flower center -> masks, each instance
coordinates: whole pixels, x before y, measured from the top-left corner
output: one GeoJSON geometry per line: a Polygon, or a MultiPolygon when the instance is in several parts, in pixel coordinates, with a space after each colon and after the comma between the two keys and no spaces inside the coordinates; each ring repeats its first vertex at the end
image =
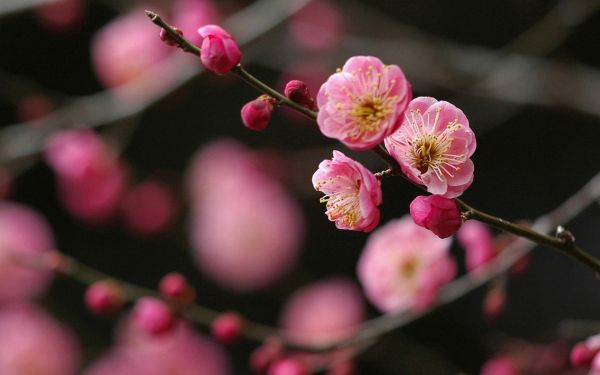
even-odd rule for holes
{"type": "Polygon", "coordinates": [[[411,142],[412,148],[410,149],[411,155],[411,159],[415,168],[419,170],[422,173],[426,173],[430,167],[435,168],[439,166],[443,160],[443,155],[446,153],[449,143],[442,145],[438,141],[437,136],[430,134],[425,134],[421,137],[417,138],[411,142]]]}
{"type": "Polygon", "coordinates": [[[359,202],[360,179],[353,184],[347,185],[336,184],[336,180],[343,178],[342,176],[336,176],[336,178],[332,178],[319,182],[315,188],[318,191],[324,192],[326,195],[320,199],[320,203],[326,203],[326,213],[329,219],[333,221],[340,221],[347,226],[355,226],[361,216],[359,202]],[[327,185],[329,185],[326,192],[321,189],[327,185]]]}
{"type": "Polygon", "coordinates": [[[419,265],[417,259],[413,258],[409,258],[409,259],[402,263],[400,268],[400,272],[403,278],[408,279],[412,279],[414,275],[415,275],[419,265]]]}

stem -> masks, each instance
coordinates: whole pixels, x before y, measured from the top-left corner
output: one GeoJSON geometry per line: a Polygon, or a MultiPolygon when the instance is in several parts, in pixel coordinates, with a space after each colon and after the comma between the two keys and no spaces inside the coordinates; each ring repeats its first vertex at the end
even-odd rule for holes
{"type": "Polygon", "coordinates": [[[145,12],[152,22],[163,29],[177,42],[179,47],[184,51],[195,55],[200,56],[200,49],[195,45],[177,33],[172,26],[168,25],[158,14],[152,11],[146,10],[145,12]]]}

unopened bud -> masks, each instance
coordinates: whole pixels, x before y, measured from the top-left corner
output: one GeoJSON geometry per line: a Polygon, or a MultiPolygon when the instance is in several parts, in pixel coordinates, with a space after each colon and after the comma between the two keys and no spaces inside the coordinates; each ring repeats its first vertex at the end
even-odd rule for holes
{"type": "Polygon", "coordinates": [[[161,279],[159,286],[159,291],[166,297],[172,299],[178,306],[186,306],[192,303],[195,298],[195,291],[189,284],[184,276],[179,273],[174,272],[168,274],[161,279]]]}
{"type": "Polygon", "coordinates": [[[120,286],[120,285],[113,281],[109,280],[102,280],[104,281],[99,281],[92,284],[87,288],[85,295],[85,302],[88,309],[95,314],[102,316],[109,316],[118,312],[122,307],[124,303],[124,292],[120,286]]]}
{"type": "Polygon", "coordinates": [[[171,310],[164,302],[157,298],[151,297],[143,297],[138,300],[133,310],[133,318],[138,327],[149,334],[158,335],[168,332],[173,327],[175,320],[171,310]]]}
{"type": "Polygon", "coordinates": [[[292,101],[312,110],[316,109],[315,108],[314,100],[311,95],[307,86],[303,81],[297,80],[292,80],[287,83],[284,90],[285,96],[289,98],[292,101]]]}
{"type": "Polygon", "coordinates": [[[276,100],[267,95],[262,95],[254,100],[249,102],[242,107],[241,112],[241,116],[244,126],[251,130],[260,131],[265,129],[268,125],[271,119],[275,102],[276,100]]]}
{"type": "Polygon", "coordinates": [[[232,344],[239,340],[244,326],[244,318],[240,314],[233,312],[226,312],[218,316],[213,322],[211,326],[211,330],[213,337],[222,343],[227,345],[232,344]]]}
{"type": "MultiPolygon", "coordinates": [[[[167,30],[163,29],[162,28],[159,35],[161,40],[165,43],[170,46],[174,46],[179,45],[179,43],[167,30]]],[[[183,31],[176,27],[173,27],[174,30],[178,35],[183,36],[183,31]]]]}

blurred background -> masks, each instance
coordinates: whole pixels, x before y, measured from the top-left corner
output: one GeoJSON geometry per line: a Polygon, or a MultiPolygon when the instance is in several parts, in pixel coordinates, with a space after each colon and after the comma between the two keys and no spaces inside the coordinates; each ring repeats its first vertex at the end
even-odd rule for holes
{"type": "MultiPolygon", "coordinates": [[[[118,1],[114,0],[1,0],[0,13],[0,197],[25,205],[43,215],[52,231],[54,247],[91,266],[132,283],[154,288],[163,275],[176,270],[186,275],[197,290],[197,303],[215,310],[235,310],[252,320],[275,326],[283,323],[282,312],[291,293],[320,280],[338,280],[355,295],[359,287],[354,268],[368,235],[338,230],[327,219],[310,180],[319,162],[338,148],[377,172],[386,166],[372,154],[352,152],[320,134],[315,124],[285,109],[278,110],[266,131],[250,132],[240,123],[239,108],[259,95],[233,75],[218,76],[202,71],[199,58],[164,46],[142,9],[155,9],[193,40],[195,28],[207,23],[222,23],[241,44],[246,69],[281,91],[289,79],[304,79],[315,94],[322,83],[352,55],[373,55],[402,67],[416,94],[450,101],[465,112],[477,137],[475,181],[463,198],[473,206],[511,220],[531,221],[558,206],[598,173],[600,158],[600,26],[599,1],[585,0],[423,1],[231,0],[118,1]],[[81,156],[94,147],[118,177],[91,173],[89,186],[73,186],[65,176],[73,171],[61,163],[59,132],[71,128],[92,128],[95,133],[78,133],[81,156]],[[234,243],[222,250],[223,237],[238,237],[253,250],[240,256],[234,243]],[[272,192],[269,200],[252,189],[272,192]]],[[[566,361],[567,345],[600,331],[600,283],[589,270],[552,250],[535,248],[527,271],[508,280],[505,312],[493,322],[483,316],[482,302],[488,288],[477,290],[389,334],[358,357],[358,374],[476,374],[485,361],[508,344],[548,348],[552,344],[552,356],[566,361]]],[[[101,319],[87,312],[83,301],[84,287],[69,278],[57,278],[39,298],[39,305],[75,333],[82,353],[82,370],[101,357],[113,343],[116,319],[101,319]]],[[[600,258],[600,207],[593,201],[567,225],[582,246],[600,258]]],[[[400,179],[388,179],[383,185],[382,223],[407,214],[409,202],[420,192],[400,179]]],[[[235,374],[250,374],[248,356],[258,343],[246,340],[225,351],[235,374]]],[[[380,314],[358,296],[359,311],[360,319],[380,314]]],[[[561,365],[541,373],[566,373],[566,365],[561,365]]],[[[453,251],[459,260],[464,257],[458,246],[453,251]]]]}

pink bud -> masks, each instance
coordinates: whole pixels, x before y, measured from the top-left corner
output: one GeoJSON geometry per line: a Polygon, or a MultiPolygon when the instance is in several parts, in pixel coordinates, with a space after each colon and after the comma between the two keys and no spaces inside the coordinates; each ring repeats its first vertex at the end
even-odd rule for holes
{"type": "Polygon", "coordinates": [[[576,367],[586,367],[590,365],[596,354],[596,352],[591,349],[583,342],[582,342],[575,345],[571,351],[570,356],[570,360],[572,365],[576,367]]]}
{"type": "Polygon", "coordinates": [[[506,306],[506,293],[503,287],[494,287],[487,293],[484,299],[483,306],[483,312],[485,317],[490,321],[496,320],[505,310],[506,306]]]}
{"type": "Polygon", "coordinates": [[[279,341],[275,340],[271,340],[266,342],[262,345],[257,348],[251,353],[250,360],[250,367],[252,371],[258,374],[266,374],[268,370],[272,363],[280,357],[282,353],[282,345],[279,341]]]}
{"type": "Polygon", "coordinates": [[[218,74],[225,74],[232,70],[241,60],[241,53],[236,41],[232,38],[230,34],[220,27],[216,25],[206,25],[198,29],[198,32],[203,39],[201,47],[201,60],[206,68],[218,74]]]}
{"type": "Polygon", "coordinates": [[[124,293],[121,287],[116,282],[108,280],[102,280],[104,281],[99,281],[92,284],[87,288],[85,295],[85,302],[88,309],[95,314],[102,316],[109,316],[114,314],[120,310],[124,303],[124,293]]]}
{"type": "MultiPolygon", "coordinates": [[[[162,41],[166,44],[170,46],[175,46],[179,44],[177,40],[170,35],[165,29],[161,29],[160,32],[159,36],[162,41]]],[[[178,35],[183,36],[183,31],[177,27],[173,27],[174,30],[178,35]]]]}
{"type": "Polygon", "coordinates": [[[308,375],[309,373],[306,367],[300,360],[293,358],[285,358],[275,362],[270,368],[267,375],[308,375]]]}
{"type": "Polygon", "coordinates": [[[482,368],[479,375],[519,375],[519,370],[514,360],[510,358],[506,357],[496,357],[487,361],[482,368]]]}
{"type": "Polygon", "coordinates": [[[287,83],[284,90],[285,96],[294,102],[299,104],[312,110],[315,108],[314,101],[305,82],[298,80],[292,80],[287,83]]]}
{"type": "Polygon", "coordinates": [[[133,311],[133,315],[134,321],[140,328],[148,333],[155,335],[159,335],[167,332],[174,326],[174,317],[169,307],[164,302],[157,298],[151,297],[142,297],[137,301],[133,311]]]}
{"type": "Polygon", "coordinates": [[[420,226],[428,229],[441,238],[446,238],[454,234],[462,225],[462,221],[460,211],[455,201],[438,195],[432,195],[428,196],[419,196],[414,199],[410,205],[410,213],[415,223],[420,226]]]}
{"type": "Polygon", "coordinates": [[[213,337],[222,343],[227,345],[232,344],[238,341],[244,327],[244,318],[240,314],[233,312],[227,312],[219,315],[213,322],[211,326],[211,330],[213,337]]]}
{"type": "Polygon", "coordinates": [[[159,291],[165,296],[173,300],[180,306],[185,306],[190,304],[195,299],[195,291],[188,283],[185,277],[179,273],[174,272],[168,274],[161,279],[159,286],[159,291]]]}
{"type": "Polygon", "coordinates": [[[266,95],[262,95],[256,99],[249,102],[242,107],[241,115],[244,126],[249,129],[259,131],[264,130],[270,122],[274,106],[274,99],[266,95]]]}

